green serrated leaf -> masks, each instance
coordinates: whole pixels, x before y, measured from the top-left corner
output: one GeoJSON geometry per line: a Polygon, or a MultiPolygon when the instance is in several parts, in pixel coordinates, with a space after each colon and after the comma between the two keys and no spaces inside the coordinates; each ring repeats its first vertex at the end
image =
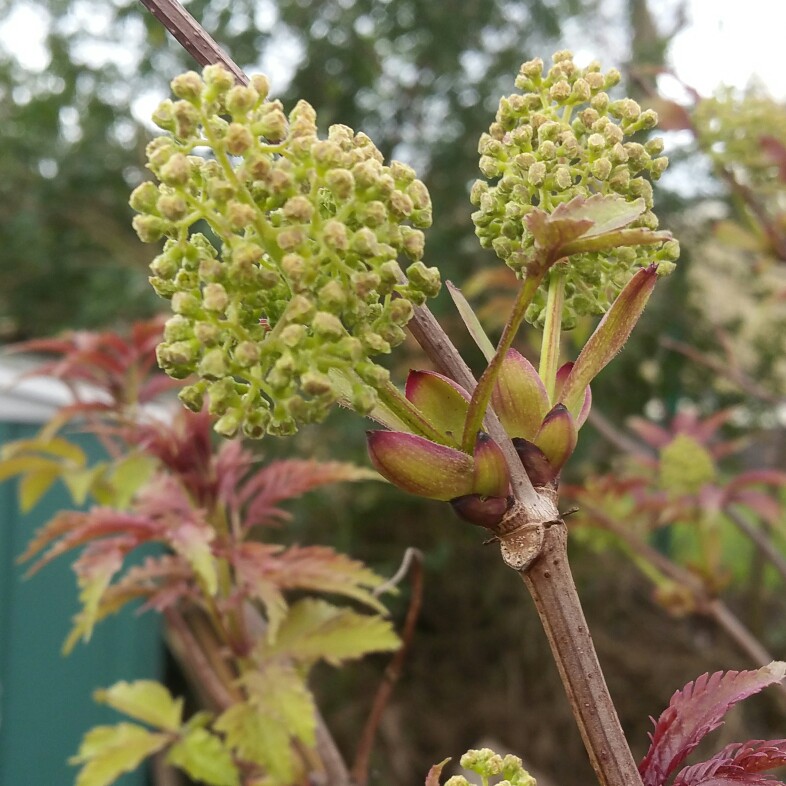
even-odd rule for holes
{"type": "Polygon", "coordinates": [[[0,462],[0,482],[17,475],[26,473],[52,469],[61,469],[61,463],[55,460],[38,456],[26,455],[6,459],[0,462]]]}
{"type": "Polygon", "coordinates": [[[133,771],[149,756],[165,747],[171,740],[170,735],[151,732],[135,724],[122,723],[115,726],[101,726],[93,728],[85,735],[76,756],[69,759],[69,763],[84,765],[78,774],[75,786],[108,786],[124,773],[133,771]]]}
{"type": "Polygon", "coordinates": [[[240,783],[238,770],[234,763],[230,752],[220,738],[203,728],[196,728],[191,730],[169,750],[167,757],[168,762],[181,769],[192,779],[213,786],[236,786],[240,783]]]}
{"type": "Polygon", "coordinates": [[[232,706],[219,717],[214,725],[215,729],[225,734],[227,744],[241,760],[259,765],[265,768],[274,784],[284,786],[292,782],[295,774],[296,763],[288,733],[276,718],[266,714],[250,703],[241,703],[232,706]]]}
{"type": "Polygon", "coordinates": [[[47,454],[63,459],[77,466],[84,466],[86,462],[86,456],[83,450],[73,443],[63,438],[58,437],[46,438],[37,437],[32,439],[20,440],[5,445],[0,452],[0,456],[5,459],[22,454],[40,453],[47,454]]]}
{"type": "Polygon", "coordinates": [[[283,655],[306,664],[310,664],[321,659],[332,665],[337,665],[346,660],[357,658],[371,652],[392,651],[400,647],[400,642],[390,622],[378,616],[360,614],[352,610],[339,608],[321,600],[313,599],[304,599],[293,605],[281,626],[274,642],[259,642],[259,654],[265,661],[283,655]]]}
{"type": "Polygon", "coordinates": [[[139,680],[132,683],[121,681],[107,689],[95,691],[94,697],[96,701],[107,705],[135,719],[164,730],[175,731],[179,729],[182,721],[183,699],[174,699],[165,686],[153,680],[139,680]]]}
{"type": "Polygon", "coordinates": [[[218,577],[216,563],[210,545],[214,537],[214,532],[205,524],[187,522],[172,530],[169,536],[171,544],[175,551],[186,559],[203,585],[205,591],[212,595],[216,594],[218,587],[218,577]]]}
{"type": "Polygon", "coordinates": [[[121,510],[127,508],[139,488],[148,481],[158,464],[157,460],[151,456],[140,453],[136,453],[124,458],[112,467],[108,479],[115,491],[116,496],[113,505],[121,510]]]}
{"type": "Polygon", "coordinates": [[[289,735],[309,746],[315,745],[316,709],[313,697],[306,684],[304,677],[291,665],[277,663],[267,665],[259,671],[251,672],[243,677],[242,681],[249,692],[250,700],[261,712],[276,718],[289,735]]]}

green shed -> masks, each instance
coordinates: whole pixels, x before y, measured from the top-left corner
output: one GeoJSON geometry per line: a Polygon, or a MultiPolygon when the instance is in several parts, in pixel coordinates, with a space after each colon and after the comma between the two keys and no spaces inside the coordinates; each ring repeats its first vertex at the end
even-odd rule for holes
{"type": "MultiPolygon", "coordinates": [[[[74,782],[76,771],[66,760],[75,753],[84,732],[96,724],[118,722],[119,715],[92,702],[92,692],[122,679],[161,678],[165,659],[158,618],[152,614],[137,616],[131,610],[100,623],[89,644],[79,644],[67,658],[59,653],[78,605],[75,579],[67,556],[55,561],[30,579],[24,579],[24,568],[15,562],[33,533],[58,510],[73,506],[64,487],[53,488],[29,515],[18,512],[15,483],[0,483],[0,783],[4,786],[65,786],[74,782]]],[[[0,359],[0,444],[33,436],[56,408],[68,400],[67,390],[54,380],[31,378],[11,387],[25,361],[0,359]]],[[[100,446],[87,434],[75,438],[94,459],[101,456],[100,446]]],[[[141,786],[149,782],[144,771],[125,776],[117,782],[123,786],[141,786]]]]}

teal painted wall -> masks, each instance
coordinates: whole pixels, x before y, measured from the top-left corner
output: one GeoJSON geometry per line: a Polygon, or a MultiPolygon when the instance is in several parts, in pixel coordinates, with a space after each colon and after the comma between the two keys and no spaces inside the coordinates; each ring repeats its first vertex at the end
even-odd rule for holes
{"type": "MultiPolygon", "coordinates": [[[[77,770],[65,762],[76,752],[83,733],[95,724],[118,722],[122,716],[92,702],[91,694],[95,689],[108,686],[119,679],[162,678],[163,654],[158,618],[153,614],[136,615],[129,609],[99,624],[89,644],[79,644],[67,658],[60,655],[61,646],[69,630],[71,618],[78,608],[76,585],[68,555],[59,558],[31,578],[23,580],[24,568],[15,562],[35,530],[59,510],[72,506],[66,491],[60,486],[51,490],[29,515],[19,514],[14,482],[0,484],[0,786],[65,786],[73,783],[77,770]]],[[[0,423],[0,443],[34,435],[38,427],[26,424],[0,423]]],[[[124,786],[141,786],[147,782],[145,772],[129,774],[116,782],[124,786]]],[[[88,437],[79,437],[75,440],[95,458],[101,451],[88,437]]]]}

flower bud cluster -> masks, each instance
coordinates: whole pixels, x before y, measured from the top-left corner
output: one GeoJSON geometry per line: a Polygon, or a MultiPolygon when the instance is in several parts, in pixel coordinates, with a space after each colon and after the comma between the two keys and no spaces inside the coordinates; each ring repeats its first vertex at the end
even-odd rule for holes
{"type": "MultiPolygon", "coordinates": [[[[495,780],[496,786],[536,786],[536,781],[525,769],[521,759],[515,755],[509,754],[502,756],[487,748],[475,750],[470,750],[461,757],[460,763],[463,768],[480,776],[485,783],[487,779],[493,778],[502,780],[495,780]]],[[[444,786],[468,786],[469,782],[464,776],[458,775],[447,780],[444,786]]]]}
{"type": "MultiPolygon", "coordinates": [[[[520,92],[501,99],[495,120],[479,141],[480,169],[485,179],[475,181],[470,199],[478,209],[472,216],[481,245],[490,248],[517,273],[523,276],[533,257],[534,240],[524,218],[537,207],[548,212],[577,196],[618,195],[632,202],[642,198],[647,210],[630,226],[656,229],[659,221],[653,212],[653,193],[650,180],[657,180],[668,165],[661,138],[653,138],[643,144],[629,140],[632,135],[651,130],[658,122],[654,110],[644,110],[632,99],[612,100],[607,91],[619,82],[621,76],[615,68],[603,74],[595,61],[584,69],[575,66],[571,52],[563,51],[553,55],[553,64],[544,74],[544,64],[539,58],[523,64],[515,83],[520,92]]],[[[565,286],[564,327],[570,327],[579,315],[604,313],[636,268],[661,260],[672,261],[679,255],[676,240],[654,250],[652,246],[619,247],[610,251],[581,253],[570,257],[565,286]]],[[[540,291],[526,314],[532,324],[543,324],[546,294],[540,291]]]]}
{"type": "Polygon", "coordinates": [[[741,96],[729,88],[714,97],[701,100],[692,115],[692,121],[701,146],[720,166],[732,172],[739,181],[755,191],[765,209],[774,216],[786,214],[786,188],[780,163],[786,146],[786,106],[756,88],[752,88],[741,96]]]}
{"type": "Polygon", "coordinates": [[[301,100],[287,116],[279,101],[267,101],[268,79],[256,75],[248,86],[235,85],[231,74],[219,66],[208,66],[201,75],[189,71],[171,82],[176,101],[163,101],[153,118],[169,135],[154,139],[147,148],[149,167],[160,183],[144,182],[131,195],[135,230],[145,243],[167,238],[163,251],[151,264],[151,283],[159,295],[172,301],[173,312],[157,357],[166,372],[181,379],[195,372],[201,379],[181,392],[186,405],[198,411],[208,393],[210,410],[220,417],[215,428],[228,436],[241,429],[249,436],[293,433],[300,424],[320,421],[339,396],[329,372],[342,368],[351,381],[351,404],[365,414],[376,404],[376,390],[387,382],[387,371],[370,359],[401,343],[414,307],[440,291],[439,272],[423,265],[424,229],[431,224],[431,203],[427,189],[408,165],[394,161],[384,166],[381,153],[367,136],[342,125],[331,126],[326,139],[318,136],[314,109],[301,100]],[[204,220],[219,242],[220,250],[192,227],[204,220]],[[405,272],[399,265],[400,257],[410,261],[405,272]]]}

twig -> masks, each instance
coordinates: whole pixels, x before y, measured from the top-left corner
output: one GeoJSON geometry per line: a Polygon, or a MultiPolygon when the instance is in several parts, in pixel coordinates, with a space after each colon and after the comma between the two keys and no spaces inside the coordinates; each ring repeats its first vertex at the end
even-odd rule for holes
{"type": "Polygon", "coordinates": [[[786,559],[767,536],[760,529],[753,525],[738,511],[733,508],[725,508],[724,512],[740,530],[749,538],[764,557],[769,560],[772,565],[778,572],[783,580],[786,581],[786,559]]]}
{"type": "MultiPolygon", "coordinates": [[[[773,657],[755,636],[744,625],[723,601],[710,595],[707,589],[697,576],[674,562],[657,550],[627,527],[591,505],[583,504],[582,509],[598,522],[600,526],[615,535],[630,548],[632,552],[651,564],[661,573],[676,583],[689,589],[693,596],[696,612],[713,620],[755,664],[762,666],[772,662],[773,657]]],[[[786,686],[779,684],[779,689],[786,697],[786,686]]]]}
{"type": "Polygon", "coordinates": [[[239,83],[248,85],[249,79],[244,73],[184,7],[176,0],[139,0],[148,10],[173,36],[184,49],[202,66],[220,63],[231,72],[239,83]]]}
{"type": "Polygon", "coordinates": [[[652,449],[632,438],[614,425],[599,411],[594,406],[589,413],[588,420],[598,433],[612,445],[624,452],[636,455],[653,455],[652,449]]]}
{"type": "Polygon", "coordinates": [[[567,527],[561,522],[547,528],[542,554],[528,572],[520,574],[532,596],[547,637],[591,763],[600,784],[626,786],[641,784],[639,773],[623,733],[596,654],[594,645],[584,617],[567,558],[567,527]]]}
{"type": "Polygon", "coordinates": [[[776,404],[782,403],[782,399],[767,390],[752,379],[733,364],[720,361],[706,355],[690,345],[669,337],[665,336],[660,339],[661,346],[679,353],[691,360],[702,365],[723,376],[736,385],[744,392],[767,403],[776,404]]]}
{"type": "Polygon", "coordinates": [[[391,660],[386,669],[373,701],[366,723],[361,733],[352,770],[352,776],[355,786],[366,786],[371,753],[382,716],[401,674],[414,637],[415,626],[421,609],[423,592],[423,554],[415,548],[407,548],[401,566],[393,578],[383,586],[398,584],[409,571],[412,580],[410,601],[401,636],[402,644],[391,660]]]}
{"type": "Polygon", "coordinates": [[[179,662],[183,665],[197,691],[202,693],[212,708],[221,711],[233,705],[236,700],[229,690],[217,676],[199,644],[179,611],[170,607],[164,613],[168,626],[170,645],[179,662]]]}

